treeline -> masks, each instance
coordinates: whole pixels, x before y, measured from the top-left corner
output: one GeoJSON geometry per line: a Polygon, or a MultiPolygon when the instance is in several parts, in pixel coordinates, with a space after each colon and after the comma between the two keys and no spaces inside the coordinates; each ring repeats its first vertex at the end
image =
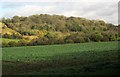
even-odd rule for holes
{"type": "Polygon", "coordinates": [[[41,45],[58,44],[72,43],[76,43],[93,42],[108,41],[112,41],[119,40],[118,30],[118,26],[112,25],[114,24],[105,23],[104,21],[100,20],[89,20],[84,18],[76,17],[68,17],[57,15],[39,14],[41,15],[34,15],[27,17],[23,17],[15,16],[11,18],[6,18],[8,19],[3,18],[2,21],[5,25],[5,26],[1,27],[4,29],[9,28],[19,33],[15,33],[9,34],[7,33],[1,34],[3,38],[16,39],[20,39],[20,41],[18,42],[10,41],[12,42],[6,43],[4,42],[2,46],[4,47],[15,46],[27,46],[41,45]],[[35,36],[38,38],[34,38],[30,40],[29,36],[35,36]],[[28,36],[28,38],[24,38],[24,36],[28,36]]]}

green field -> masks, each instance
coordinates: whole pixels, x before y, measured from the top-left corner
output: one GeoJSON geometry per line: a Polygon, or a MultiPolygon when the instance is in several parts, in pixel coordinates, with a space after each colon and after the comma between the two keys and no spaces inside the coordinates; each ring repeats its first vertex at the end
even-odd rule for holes
{"type": "Polygon", "coordinates": [[[90,43],[73,44],[55,45],[36,46],[17,47],[5,48],[2,49],[3,57],[3,75],[109,75],[115,75],[118,73],[118,69],[117,66],[119,65],[118,60],[118,42],[92,42],[90,43]]]}

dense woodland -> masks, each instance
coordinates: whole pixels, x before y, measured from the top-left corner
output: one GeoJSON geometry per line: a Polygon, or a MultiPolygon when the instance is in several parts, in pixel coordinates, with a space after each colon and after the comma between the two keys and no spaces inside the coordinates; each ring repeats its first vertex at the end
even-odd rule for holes
{"type": "Polygon", "coordinates": [[[105,23],[104,21],[100,20],[91,20],[83,18],[77,17],[67,17],[60,15],[55,15],[42,14],[38,15],[34,15],[26,17],[15,16],[11,18],[4,18],[1,20],[2,24],[2,31],[1,36],[4,38],[11,39],[15,39],[19,41],[15,42],[17,41],[2,42],[2,46],[5,47],[22,46],[28,46],[43,45],[58,44],[75,43],[95,42],[111,41],[115,41],[120,40],[120,35],[118,35],[118,26],[116,26],[110,23],[105,23]]]}

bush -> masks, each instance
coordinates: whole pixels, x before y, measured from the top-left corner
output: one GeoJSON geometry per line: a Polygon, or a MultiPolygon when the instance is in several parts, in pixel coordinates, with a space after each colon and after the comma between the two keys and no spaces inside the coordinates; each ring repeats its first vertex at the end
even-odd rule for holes
{"type": "Polygon", "coordinates": [[[85,42],[84,37],[80,37],[82,36],[78,37],[74,39],[74,43],[84,43],[85,42]]]}
{"type": "Polygon", "coordinates": [[[120,37],[119,38],[118,36],[117,41],[120,41],[120,37]]]}
{"type": "Polygon", "coordinates": [[[14,39],[21,39],[22,37],[20,34],[14,33],[12,35],[5,33],[7,34],[2,35],[3,38],[14,39]]]}
{"type": "Polygon", "coordinates": [[[103,35],[101,33],[97,32],[93,33],[92,33],[90,37],[90,40],[97,42],[101,41],[103,37],[103,35]]]}
{"type": "Polygon", "coordinates": [[[109,38],[107,36],[103,36],[103,38],[101,40],[102,42],[109,41],[109,38]]]}
{"type": "Polygon", "coordinates": [[[65,43],[64,39],[60,39],[56,40],[55,44],[65,44],[65,43]]]}
{"type": "Polygon", "coordinates": [[[19,45],[16,43],[16,42],[12,41],[8,43],[9,47],[15,47],[19,45]]]}
{"type": "Polygon", "coordinates": [[[65,42],[68,43],[74,43],[74,41],[70,39],[66,39],[65,42]]]}
{"type": "Polygon", "coordinates": [[[73,43],[71,42],[76,43],[81,43],[86,42],[85,39],[85,35],[82,33],[75,33],[73,34],[72,34],[66,37],[65,39],[66,43],[73,43]]]}
{"type": "Polygon", "coordinates": [[[19,41],[18,40],[18,45],[21,46],[27,46],[28,44],[29,43],[25,40],[23,39],[19,41]]]}
{"type": "Polygon", "coordinates": [[[84,26],[79,26],[79,24],[74,24],[76,23],[68,25],[67,24],[67,28],[71,31],[76,31],[74,32],[78,31],[82,31],[82,27],[84,26]]]}
{"type": "Polygon", "coordinates": [[[9,47],[8,43],[4,42],[2,42],[2,47],[9,47]]]}
{"type": "Polygon", "coordinates": [[[41,37],[43,38],[39,38],[31,41],[31,45],[33,42],[33,45],[45,45],[50,44],[48,42],[48,38],[46,37],[41,37]]]}
{"type": "Polygon", "coordinates": [[[6,33],[7,34],[2,35],[3,39],[4,38],[12,39],[11,35],[6,33]]]}

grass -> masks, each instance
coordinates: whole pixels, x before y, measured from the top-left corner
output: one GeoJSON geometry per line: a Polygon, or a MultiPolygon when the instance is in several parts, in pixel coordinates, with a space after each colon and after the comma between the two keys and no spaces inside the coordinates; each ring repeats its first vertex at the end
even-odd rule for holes
{"type": "Polygon", "coordinates": [[[14,75],[18,74],[17,75],[39,75],[93,75],[98,74],[98,75],[102,74],[106,75],[104,74],[116,75],[118,70],[117,65],[119,64],[118,61],[118,42],[97,42],[95,43],[88,43],[74,44],[56,45],[37,46],[16,47],[8,48],[3,48],[3,74],[7,75],[11,74],[14,75]],[[104,73],[105,72],[107,73],[104,73]]]}
{"type": "Polygon", "coordinates": [[[4,38],[0,38],[1,41],[2,39],[2,42],[6,42],[7,43],[12,41],[17,42],[20,40],[18,39],[10,39],[4,38]]]}

